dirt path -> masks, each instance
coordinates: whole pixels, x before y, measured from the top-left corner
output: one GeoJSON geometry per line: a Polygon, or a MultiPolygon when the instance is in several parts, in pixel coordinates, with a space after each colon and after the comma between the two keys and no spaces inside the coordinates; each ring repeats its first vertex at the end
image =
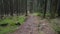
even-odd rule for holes
{"type": "Polygon", "coordinates": [[[40,25],[39,30],[40,34],[57,34],[51,26],[51,25],[48,20],[44,19],[45,20],[40,20],[40,24],[39,27],[40,25]]]}
{"type": "Polygon", "coordinates": [[[38,27],[39,21],[37,17],[35,16],[30,16],[24,24],[22,25],[21,26],[18,30],[13,33],[15,34],[38,34],[38,27]]]}
{"type": "Polygon", "coordinates": [[[39,20],[37,16],[30,16],[27,20],[23,25],[21,25],[19,29],[12,34],[55,34],[54,30],[52,29],[48,22],[49,21],[43,20],[39,20]]]}

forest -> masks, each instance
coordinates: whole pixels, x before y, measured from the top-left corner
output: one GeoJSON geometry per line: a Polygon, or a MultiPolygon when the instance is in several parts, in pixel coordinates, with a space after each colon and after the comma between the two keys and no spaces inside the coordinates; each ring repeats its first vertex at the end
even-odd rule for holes
{"type": "Polygon", "coordinates": [[[0,0],[0,34],[60,34],[60,0],[0,0]]]}

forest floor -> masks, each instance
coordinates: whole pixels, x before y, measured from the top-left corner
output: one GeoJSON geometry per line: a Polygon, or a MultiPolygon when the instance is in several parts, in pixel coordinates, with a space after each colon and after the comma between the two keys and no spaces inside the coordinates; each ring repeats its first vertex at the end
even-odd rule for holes
{"type": "Polygon", "coordinates": [[[36,16],[30,15],[32,16],[29,16],[25,23],[20,26],[18,30],[17,30],[13,33],[11,34],[57,34],[55,32],[49,23],[49,21],[45,19],[41,19],[37,16],[36,16]]]}

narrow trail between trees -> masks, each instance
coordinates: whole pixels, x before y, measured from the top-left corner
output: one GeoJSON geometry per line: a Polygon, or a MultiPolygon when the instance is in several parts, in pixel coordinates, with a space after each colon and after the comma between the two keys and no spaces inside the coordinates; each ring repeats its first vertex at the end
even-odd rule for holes
{"type": "Polygon", "coordinates": [[[39,17],[37,16],[33,16],[33,15],[29,17],[28,17],[27,21],[19,27],[20,28],[13,33],[14,34],[55,34],[55,33],[49,24],[46,20],[39,20],[39,17]]]}

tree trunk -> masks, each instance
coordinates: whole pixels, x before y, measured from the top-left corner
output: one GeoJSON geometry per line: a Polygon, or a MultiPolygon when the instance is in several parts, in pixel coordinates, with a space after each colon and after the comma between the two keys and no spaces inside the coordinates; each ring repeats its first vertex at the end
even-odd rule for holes
{"type": "Polygon", "coordinates": [[[45,0],[45,2],[44,13],[43,17],[44,19],[46,15],[47,5],[47,0],[45,0]]]}

